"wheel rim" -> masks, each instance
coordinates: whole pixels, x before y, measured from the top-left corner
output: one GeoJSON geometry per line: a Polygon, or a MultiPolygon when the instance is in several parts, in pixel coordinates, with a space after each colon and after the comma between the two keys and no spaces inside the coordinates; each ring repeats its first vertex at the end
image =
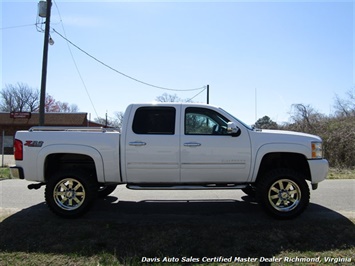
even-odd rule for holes
{"type": "Polygon", "coordinates": [[[78,209],[84,202],[86,197],[85,189],[82,183],[75,179],[71,178],[67,178],[62,180],[55,186],[53,195],[55,203],[61,208],[65,210],[70,211],[78,209]]]}
{"type": "Polygon", "coordinates": [[[268,192],[268,198],[270,203],[272,207],[278,211],[283,212],[288,212],[292,210],[297,207],[300,202],[301,198],[301,190],[299,186],[294,181],[287,179],[281,179],[272,184],[268,192]]]}

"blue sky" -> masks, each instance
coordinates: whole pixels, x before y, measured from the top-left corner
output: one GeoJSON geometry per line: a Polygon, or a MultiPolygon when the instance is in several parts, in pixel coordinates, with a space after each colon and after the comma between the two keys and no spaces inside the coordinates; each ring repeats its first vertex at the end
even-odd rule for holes
{"type": "MultiPolygon", "coordinates": [[[[49,48],[47,83],[47,92],[57,100],[77,104],[81,112],[89,112],[93,120],[97,116],[105,117],[106,110],[111,117],[115,111],[124,111],[127,105],[133,102],[150,102],[163,93],[176,94],[183,99],[192,97],[200,91],[177,92],[165,91],[138,83],[114,72],[98,63],[72,46],[71,51],[86,87],[82,83],[65,40],[55,33],[53,29],[64,35],[64,30],[68,39],[90,54],[119,71],[138,79],[158,86],[184,90],[210,85],[210,103],[222,107],[250,125],[266,114],[278,123],[288,122],[292,104],[302,103],[311,105],[320,112],[328,115],[333,112],[335,93],[344,98],[346,92],[354,87],[354,5],[353,1],[193,1],[99,1],[70,1],[56,0],[52,7],[51,34],[55,44],[49,48]]],[[[22,82],[34,88],[40,88],[44,34],[36,30],[37,10],[37,1],[1,1],[1,32],[2,88],[7,84],[22,82]]],[[[193,99],[198,102],[206,102],[206,92],[202,93],[193,99]]]]}

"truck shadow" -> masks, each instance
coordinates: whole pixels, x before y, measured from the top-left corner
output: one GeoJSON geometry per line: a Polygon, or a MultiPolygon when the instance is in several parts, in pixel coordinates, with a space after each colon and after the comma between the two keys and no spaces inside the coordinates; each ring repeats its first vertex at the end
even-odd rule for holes
{"type": "Polygon", "coordinates": [[[279,221],[269,217],[262,212],[259,206],[247,197],[242,200],[227,200],[213,201],[206,200],[182,201],[142,201],[138,202],[120,201],[114,197],[108,197],[104,200],[99,200],[88,214],[81,218],[72,220],[60,218],[52,214],[44,203],[39,204],[23,210],[10,216],[0,223],[0,251],[15,252],[32,252],[56,254],[77,254],[81,256],[92,256],[99,253],[107,253],[115,256],[123,263],[140,262],[143,257],[188,257],[192,256],[196,258],[221,256],[228,257],[250,257],[254,258],[265,257],[271,258],[280,254],[284,251],[302,252],[306,251],[327,252],[336,249],[347,249],[355,247],[355,231],[353,222],[340,214],[316,204],[311,204],[304,214],[294,220],[279,221]]]}

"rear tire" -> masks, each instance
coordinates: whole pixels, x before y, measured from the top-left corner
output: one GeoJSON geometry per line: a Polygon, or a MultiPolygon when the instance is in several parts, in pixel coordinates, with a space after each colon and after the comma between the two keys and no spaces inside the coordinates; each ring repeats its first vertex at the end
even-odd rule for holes
{"type": "Polygon", "coordinates": [[[276,169],[264,175],[258,184],[257,191],[258,202],[262,205],[264,210],[270,215],[279,219],[291,219],[301,214],[305,210],[309,203],[310,193],[309,188],[304,178],[298,173],[291,169],[276,169]]]}
{"type": "Polygon", "coordinates": [[[63,171],[65,172],[60,172],[48,180],[45,191],[45,199],[48,206],[51,211],[60,216],[66,218],[75,218],[81,216],[87,212],[90,208],[97,197],[97,182],[90,176],[78,171],[63,171]]]}

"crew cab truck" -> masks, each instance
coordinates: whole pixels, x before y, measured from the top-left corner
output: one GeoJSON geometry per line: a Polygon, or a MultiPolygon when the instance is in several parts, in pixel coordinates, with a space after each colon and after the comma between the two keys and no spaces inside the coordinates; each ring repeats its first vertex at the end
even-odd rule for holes
{"type": "Polygon", "coordinates": [[[177,189],[242,189],[245,193],[256,197],[260,205],[271,215],[278,218],[293,218],[302,213],[308,205],[310,197],[308,181],[315,190],[320,182],[325,179],[328,171],[328,161],[323,158],[322,141],[319,137],[302,133],[271,130],[261,130],[250,128],[232,115],[220,108],[211,105],[184,103],[160,103],[158,104],[132,104],[127,107],[123,120],[122,132],[107,129],[87,128],[34,127],[27,131],[18,131],[15,136],[14,151],[16,166],[10,167],[13,176],[39,183],[29,185],[30,190],[45,185],[45,199],[48,206],[55,214],[65,217],[77,217],[87,212],[97,197],[104,197],[111,193],[119,184],[125,184],[130,189],[152,189],[156,190],[177,189]]]}

